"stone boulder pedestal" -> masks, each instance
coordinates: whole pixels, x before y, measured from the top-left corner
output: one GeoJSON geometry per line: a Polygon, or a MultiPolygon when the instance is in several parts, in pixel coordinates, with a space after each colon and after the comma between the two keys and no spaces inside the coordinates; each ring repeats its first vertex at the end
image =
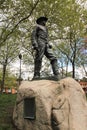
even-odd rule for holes
{"type": "Polygon", "coordinates": [[[87,103],[85,94],[78,82],[71,78],[66,78],[59,81],[47,80],[26,81],[22,82],[18,90],[16,102],[14,109],[13,116],[13,120],[16,127],[20,130],[87,130],[87,103]]]}

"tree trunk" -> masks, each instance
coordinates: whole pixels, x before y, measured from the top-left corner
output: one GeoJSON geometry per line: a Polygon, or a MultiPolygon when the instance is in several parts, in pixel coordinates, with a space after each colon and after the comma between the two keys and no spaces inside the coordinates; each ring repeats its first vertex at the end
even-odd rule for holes
{"type": "Polygon", "coordinates": [[[3,92],[5,81],[6,69],[7,64],[6,66],[4,63],[3,68],[2,79],[1,88],[1,92],[3,92]]]}
{"type": "Polygon", "coordinates": [[[75,78],[75,65],[76,55],[77,45],[77,41],[75,41],[73,54],[72,67],[72,78],[76,79],[75,78]]]}
{"type": "Polygon", "coordinates": [[[66,71],[65,75],[67,78],[68,68],[69,60],[68,62],[67,60],[66,67],[66,71]]]}
{"type": "Polygon", "coordinates": [[[61,70],[62,75],[62,79],[64,74],[63,75],[64,71],[63,73],[63,62],[61,62],[61,66],[62,72],[61,70]]]}
{"type": "Polygon", "coordinates": [[[75,64],[76,63],[72,62],[72,78],[75,78],[75,64]]]}
{"type": "Polygon", "coordinates": [[[87,76],[87,73],[85,65],[84,64],[82,65],[86,76],[87,76]]]}

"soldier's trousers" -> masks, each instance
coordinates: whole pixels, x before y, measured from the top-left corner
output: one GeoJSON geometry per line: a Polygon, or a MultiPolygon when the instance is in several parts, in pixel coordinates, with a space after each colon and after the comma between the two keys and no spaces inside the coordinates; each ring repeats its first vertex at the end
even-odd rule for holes
{"type": "Polygon", "coordinates": [[[49,48],[48,44],[44,44],[40,46],[39,44],[39,48],[37,52],[36,50],[36,53],[34,63],[34,76],[40,76],[40,72],[42,63],[42,59],[44,55],[49,59],[52,66],[53,73],[54,75],[58,75],[58,68],[57,59],[54,55],[51,48],[49,48]]]}

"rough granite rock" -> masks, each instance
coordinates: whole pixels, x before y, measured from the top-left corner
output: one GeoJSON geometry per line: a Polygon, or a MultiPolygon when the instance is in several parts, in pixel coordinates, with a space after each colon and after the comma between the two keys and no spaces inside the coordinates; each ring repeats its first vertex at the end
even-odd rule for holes
{"type": "Polygon", "coordinates": [[[20,86],[18,90],[17,98],[16,103],[14,108],[13,117],[14,124],[16,125],[19,130],[87,130],[87,103],[85,94],[78,82],[71,78],[66,78],[59,81],[46,80],[28,81],[23,82],[20,86]],[[36,113],[36,118],[33,120],[28,119],[24,119],[24,115],[23,117],[24,111],[24,99],[27,98],[32,98],[35,97],[36,113]]]}

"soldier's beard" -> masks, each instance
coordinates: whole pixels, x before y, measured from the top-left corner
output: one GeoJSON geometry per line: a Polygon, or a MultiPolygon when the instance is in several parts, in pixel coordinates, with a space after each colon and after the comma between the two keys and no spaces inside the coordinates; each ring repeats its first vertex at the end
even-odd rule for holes
{"type": "Polygon", "coordinates": [[[46,31],[46,27],[42,25],[38,24],[37,23],[37,27],[41,28],[42,30],[46,31]]]}
{"type": "Polygon", "coordinates": [[[46,22],[44,21],[43,21],[38,25],[46,26],[46,22]]]}

